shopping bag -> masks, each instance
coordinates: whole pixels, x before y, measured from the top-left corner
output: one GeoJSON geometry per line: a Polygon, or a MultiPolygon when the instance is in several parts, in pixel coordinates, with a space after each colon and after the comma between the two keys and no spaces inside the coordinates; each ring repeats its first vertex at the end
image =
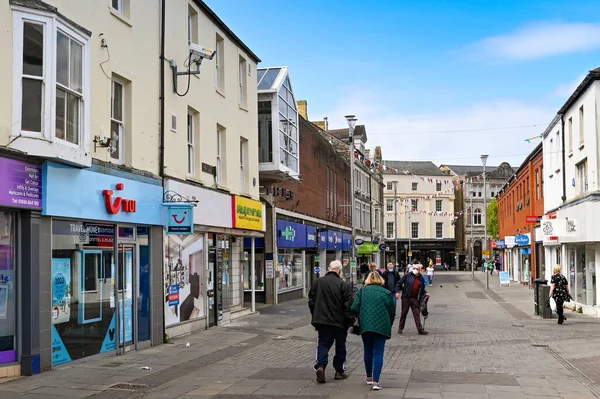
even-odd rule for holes
{"type": "Polygon", "coordinates": [[[555,312],[557,308],[556,302],[553,297],[549,298],[549,300],[550,306],[552,311],[555,312]]]}

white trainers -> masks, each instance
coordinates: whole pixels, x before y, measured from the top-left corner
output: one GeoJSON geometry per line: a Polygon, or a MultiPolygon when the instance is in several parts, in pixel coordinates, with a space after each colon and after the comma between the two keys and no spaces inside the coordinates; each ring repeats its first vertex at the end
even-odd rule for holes
{"type": "Polygon", "coordinates": [[[370,389],[375,390],[381,390],[381,385],[377,382],[373,382],[372,388],[370,389]]]}
{"type": "Polygon", "coordinates": [[[369,385],[373,385],[373,378],[371,377],[366,377],[366,384],[369,385]]]}

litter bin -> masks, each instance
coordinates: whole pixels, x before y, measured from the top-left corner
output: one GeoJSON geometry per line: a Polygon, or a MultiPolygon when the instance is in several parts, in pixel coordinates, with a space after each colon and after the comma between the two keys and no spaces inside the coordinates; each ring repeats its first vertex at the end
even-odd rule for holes
{"type": "Polygon", "coordinates": [[[546,301],[549,297],[550,289],[551,288],[549,285],[541,284],[539,286],[539,315],[543,318],[554,318],[553,313],[551,308],[545,306],[546,301]]]}
{"type": "Polygon", "coordinates": [[[540,315],[540,311],[545,305],[545,298],[548,298],[546,297],[541,297],[542,299],[542,303],[540,304],[540,285],[545,285],[547,284],[547,280],[539,278],[534,280],[534,311],[536,315],[540,315]]]}

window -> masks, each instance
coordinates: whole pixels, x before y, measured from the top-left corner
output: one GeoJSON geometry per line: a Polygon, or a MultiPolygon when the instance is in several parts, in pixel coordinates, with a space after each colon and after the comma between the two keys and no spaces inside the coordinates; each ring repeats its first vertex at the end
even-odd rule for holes
{"type": "Polygon", "coordinates": [[[418,209],[418,200],[416,199],[411,199],[411,210],[413,211],[417,211],[418,209]]]}
{"type": "Polygon", "coordinates": [[[572,153],[573,151],[573,123],[572,118],[569,118],[568,123],[568,133],[569,139],[568,143],[569,147],[569,153],[572,153]]]}
{"type": "Polygon", "coordinates": [[[536,195],[536,200],[539,200],[540,198],[540,190],[539,169],[536,169],[535,174],[536,195]]]}
{"type": "Polygon", "coordinates": [[[193,176],[195,171],[194,172],[195,159],[194,154],[195,156],[194,149],[194,127],[193,114],[188,111],[187,118],[187,154],[188,166],[187,171],[188,175],[193,176]]]}
{"type": "Polygon", "coordinates": [[[413,182],[412,185],[412,191],[417,191],[418,187],[418,183],[417,182],[413,182]]]}
{"type": "Polygon", "coordinates": [[[198,14],[194,7],[190,4],[188,4],[188,43],[190,44],[195,43],[193,44],[198,44],[198,27],[199,29],[198,23],[199,19],[198,14]]]}
{"type": "Polygon", "coordinates": [[[419,223],[417,222],[412,222],[411,225],[411,237],[414,239],[418,239],[419,237],[419,223]]]}
{"type": "Polygon", "coordinates": [[[474,191],[472,191],[471,194],[472,197],[476,197],[476,192],[474,191]]]}
{"type": "Polygon", "coordinates": [[[374,232],[380,232],[380,209],[375,209],[374,212],[374,219],[373,228],[374,232]]]}
{"type": "Polygon", "coordinates": [[[395,222],[387,222],[386,225],[386,237],[389,238],[395,238],[394,223],[395,222]]]}
{"type": "Polygon", "coordinates": [[[393,189],[393,183],[391,182],[387,182],[387,189],[388,191],[392,191],[393,189]]]}
{"type": "Polygon", "coordinates": [[[13,115],[13,136],[23,133],[29,136],[39,136],[52,141],[56,139],[79,147],[84,129],[85,116],[89,110],[88,103],[89,93],[86,78],[89,56],[87,49],[89,38],[78,33],[54,18],[38,16],[34,14],[14,12],[14,25],[13,50],[15,87],[20,88],[13,93],[14,114],[13,115]]]}
{"type": "Polygon", "coordinates": [[[240,141],[240,193],[247,193],[249,185],[248,186],[247,179],[248,181],[247,175],[248,171],[247,170],[247,156],[248,140],[241,138],[240,141]]]}
{"type": "Polygon", "coordinates": [[[259,151],[259,163],[269,163],[273,162],[273,147],[272,124],[271,101],[258,101],[258,109],[259,151]]]}
{"type": "Polygon", "coordinates": [[[481,188],[478,192],[478,197],[482,197],[482,193],[481,188]]]}
{"type": "Polygon", "coordinates": [[[124,86],[122,82],[114,79],[112,81],[111,104],[111,148],[110,153],[113,160],[118,162],[122,162],[124,142],[124,86]]]}
{"type": "Polygon", "coordinates": [[[225,89],[224,66],[224,39],[217,34],[216,37],[216,47],[215,45],[216,50],[215,65],[216,70],[215,73],[216,79],[215,84],[216,88],[223,93],[225,89]]]}
{"type": "Polygon", "coordinates": [[[580,195],[584,194],[588,191],[587,170],[587,159],[576,165],[577,185],[577,194],[580,195]]]}
{"type": "Polygon", "coordinates": [[[473,224],[476,225],[481,225],[482,223],[482,214],[481,209],[477,208],[478,209],[475,209],[473,217],[473,224]]]}
{"type": "MultiPolygon", "coordinates": [[[[298,115],[296,103],[289,78],[286,78],[278,93],[279,137],[279,155],[280,163],[294,172],[298,173],[298,115]]],[[[361,184],[360,179],[356,179],[357,187],[361,184]]]]}
{"type": "Polygon", "coordinates": [[[245,59],[240,56],[239,59],[239,105],[243,107],[247,107],[247,75],[246,71],[247,67],[247,63],[245,59]]]}
{"type": "Polygon", "coordinates": [[[393,212],[394,210],[394,200],[392,199],[386,199],[386,211],[389,212],[393,212]]]}
{"type": "Polygon", "coordinates": [[[436,224],[436,238],[443,238],[443,223],[439,222],[437,223],[436,224]]]}
{"type": "Polygon", "coordinates": [[[441,200],[436,200],[436,212],[441,212],[442,210],[442,205],[443,201],[441,200]]]}
{"type": "Polygon", "coordinates": [[[436,191],[438,192],[442,191],[442,183],[440,182],[436,182],[436,191]]]}
{"type": "Polygon", "coordinates": [[[579,139],[580,145],[584,143],[584,106],[582,105],[579,109],[579,139]]]}
{"type": "Polygon", "coordinates": [[[216,147],[217,152],[216,177],[216,181],[217,185],[224,185],[223,170],[223,165],[224,161],[223,158],[225,153],[224,142],[224,137],[225,133],[223,128],[221,126],[217,126],[217,149],[216,147]]]}

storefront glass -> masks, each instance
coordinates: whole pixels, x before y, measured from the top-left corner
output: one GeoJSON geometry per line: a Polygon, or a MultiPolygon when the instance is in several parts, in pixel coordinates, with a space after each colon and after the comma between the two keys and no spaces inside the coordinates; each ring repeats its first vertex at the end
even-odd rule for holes
{"type": "Polygon", "coordinates": [[[530,283],[531,269],[531,248],[520,248],[521,256],[521,277],[520,281],[526,283],[530,283]]]}
{"type": "Polygon", "coordinates": [[[150,260],[149,231],[149,227],[138,227],[137,232],[139,247],[139,266],[137,287],[138,309],[138,342],[146,341],[150,340],[151,321],[150,316],[150,295],[151,291],[150,260]]]}
{"type": "Polygon", "coordinates": [[[596,278],[595,255],[594,246],[588,246],[585,255],[580,261],[581,265],[581,299],[581,303],[585,305],[592,306],[596,305],[596,278]]]}
{"type": "Polygon", "coordinates": [[[165,245],[165,274],[164,278],[165,298],[165,322],[167,326],[194,319],[205,317],[205,293],[202,287],[205,280],[205,267],[204,234],[192,234],[190,235],[165,235],[164,239],[165,245]]]}
{"type": "Polygon", "coordinates": [[[17,360],[16,351],[16,327],[17,323],[16,300],[16,294],[15,245],[16,214],[11,212],[1,212],[0,215],[0,317],[0,364],[15,362],[17,360]]]}
{"type": "MultiPolygon", "coordinates": [[[[256,291],[264,291],[264,255],[262,250],[255,250],[255,260],[254,269],[256,282],[255,287],[256,291]]],[[[246,248],[246,251],[248,259],[245,263],[244,272],[244,284],[243,286],[244,290],[251,290],[251,270],[250,266],[251,258],[250,248],[246,248]]]]}
{"type": "Polygon", "coordinates": [[[279,292],[293,289],[302,288],[302,252],[298,250],[288,249],[278,250],[278,273],[279,271],[278,288],[279,292]]]}

